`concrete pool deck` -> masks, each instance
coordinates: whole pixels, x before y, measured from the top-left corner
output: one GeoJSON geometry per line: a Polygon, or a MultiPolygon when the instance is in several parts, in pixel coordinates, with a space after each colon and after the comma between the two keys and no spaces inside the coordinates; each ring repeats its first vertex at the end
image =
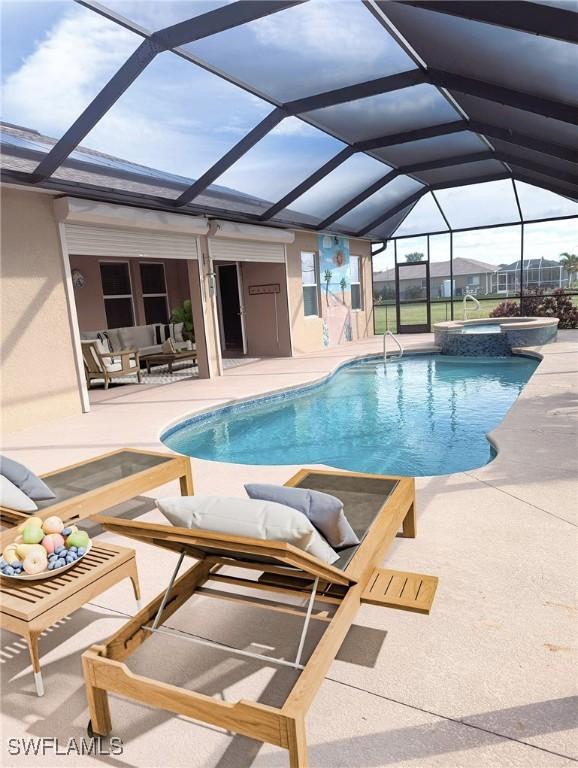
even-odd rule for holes
{"type": "MultiPolygon", "coordinates": [[[[560,331],[558,342],[539,349],[544,359],[504,421],[491,435],[499,454],[491,464],[468,472],[417,480],[418,536],[415,540],[396,539],[387,566],[439,575],[441,587],[429,618],[364,605],[311,709],[307,724],[311,766],[354,768],[389,766],[504,768],[511,766],[571,766],[578,760],[576,678],[576,615],[575,599],[578,444],[578,331],[560,331]]],[[[157,450],[161,431],[179,418],[233,400],[316,380],[351,357],[380,351],[381,339],[377,338],[302,357],[264,360],[232,369],[221,379],[183,381],[142,391],[114,389],[114,396],[94,404],[92,412],[4,437],[2,451],[42,472],[123,446],[157,450]]],[[[8,755],[8,738],[55,736],[63,742],[85,736],[87,716],[79,653],[116,630],[135,609],[129,585],[121,583],[40,639],[46,694],[42,700],[35,698],[26,647],[13,635],[2,633],[2,763],[7,766],[37,765],[39,758],[8,755]]],[[[124,739],[124,754],[113,758],[42,756],[43,765],[90,766],[104,761],[120,767],[271,768],[288,765],[286,752],[111,697],[114,734],[124,739]]],[[[233,700],[245,697],[276,704],[290,680],[290,673],[157,636],[141,647],[130,668],[150,671],[153,664],[160,678],[233,700]]],[[[173,626],[245,649],[258,642],[281,654],[291,652],[299,627],[293,618],[211,601],[209,624],[205,597],[173,616],[173,626]]],[[[252,467],[192,460],[196,492],[242,495],[245,481],[284,482],[296,467],[252,467]]],[[[165,586],[173,556],[136,544],[144,599],[149,599],[165,586]]],[[[115,511],[130,518],[161,519],[150,497],[140,497],[115,511]]],[[[403,339],[408,351],[433,344],[432,334],[403,339]]],[[[173,483],[154,493],[154,497],[179,492],[173,483]]]]}

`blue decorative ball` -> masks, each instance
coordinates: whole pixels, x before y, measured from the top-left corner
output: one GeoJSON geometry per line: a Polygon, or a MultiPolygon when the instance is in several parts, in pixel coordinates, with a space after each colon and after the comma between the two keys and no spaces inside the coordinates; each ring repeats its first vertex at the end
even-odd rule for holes
{"type": "Polygon", "coordinates": [[[86,554],[86,548],[82,547],[79,547],[77,551],[77,552],[79,556],[84,556],[82,555],[86,554]]]}
{"type": "Polygon", "coordinates": [[[67,537],[72,531],[73,530],[69,527],[65,527],[61,532],[61,535],[65,537],[67,537]]]}
{"type": "Polygon", "coordinates": [[[14,574],[14,569],[10,566],[6,566],[3,570],[4,575],[9,576],[13,576],[14,574]]]}

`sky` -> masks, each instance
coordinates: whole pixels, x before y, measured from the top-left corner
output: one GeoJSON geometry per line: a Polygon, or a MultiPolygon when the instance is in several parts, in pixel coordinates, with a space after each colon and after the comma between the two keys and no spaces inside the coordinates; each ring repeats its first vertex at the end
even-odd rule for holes
{"type": "MultiPolygon", "coordinates": [[[[184,47],[193,54],[236,75],[259,90],[283,101],[413,68],[411,60],[360,3],[337,0],[315,0],[184,47]]],[[[272,110],[271,105],[223,79],[166,51],[159,54],[83,141],[84,146],[168,172],[195,179],[209,168],[272,110]]],[[[142,41],[139,36],[69,0],[2,0],[2,118],[58,139],[142,41]]],[[[275,202],[342,149],[345,144],[295,117],[281,123],[217,181],[221,184],[275,202]]],[[[439,93],[428,87],[418,94],[416,89],[404,89],[394,98],[377,97],[318,112],[315,116],[340,129],[356,114],[366,115],[376,131],[383,125],[414,124],[419,110],[426,123],[439,113],[439,122],[453,118],[439,111],[439,93]]],[[[389,167],[363,154],[350,159],[292,205],[293,209],[324,217],[386,173],[389,167]]],[[[509,221],[515,208],[512,194],[480,184],[472,198],[464,187],[441,192],[452,226],[473,226],[495,220],[509,221]]],[[[113,10],[153,31],[225,4],[200,0],[104,0],[113,10]]],[[[357,228],[420,186],[405,176],[375,194],[346,216],[343,223],[357,228]]],[[[546,202],[531,188],[525,191],[527,209],[535,215],[563,215],[568,203],[553,195],[546,202]]],[[[416,231],[415,217],[421,218],[421,230],[439,226],[439,214],[428,195],[409,216],[402,231],[416,231]]],[[[561,242],[567,234],[550,235],[561,242]]],[[[496,244],[501,254],[509,247],[496,244]]]]}

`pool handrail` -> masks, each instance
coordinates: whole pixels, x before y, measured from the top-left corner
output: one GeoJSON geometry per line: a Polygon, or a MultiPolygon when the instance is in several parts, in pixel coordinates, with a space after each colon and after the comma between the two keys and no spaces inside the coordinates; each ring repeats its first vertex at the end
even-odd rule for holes
{"type": "Polygon", "coordinates": [[[383,354],[384,362],[387,362],[386,339],[387,335],[391,337],[397,346],[399,350],[399,355],[394,358],[399,359],[403,358],[404,348],[403,346],[395,336],[391,330],[386,330],[383,335],[383,354]]]}
{"type": "Polygon", "coordinates": [[[468,319],[467,312],[467,301],[468,299],[472,300],[475,304],[475,311],[479,311],[480,307],[480,303],[474,296],[470,294],[465,294],[463,300],[463,319],[466,320],[468,319]]]}

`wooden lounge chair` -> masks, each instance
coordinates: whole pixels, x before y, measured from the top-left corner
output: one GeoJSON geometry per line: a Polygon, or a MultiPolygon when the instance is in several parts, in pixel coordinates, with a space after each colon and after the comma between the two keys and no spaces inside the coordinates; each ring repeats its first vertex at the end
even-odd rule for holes
{"type": "MultiPolygon", "coordinates": [[[[112,730],[107,692],[235,732],[289,750],[291,768],[307,767],[305,716],[362,603],[429,614],[437,586],[437,577],[393,571],[379,567],[400,527],[406,537],[415,537],[415,482],[409,478],[302,470],[286,484],[325,490],[343,499],[347,516],[362,542],[342,552],[338,562],[331,566],[289,544],[227,535],[218,533],[100,516],[93,518],[109,531],[180,553],[179,562],[166,591],[158,596],[103,645],[94,645],[83,654],[83,667],[91,721],[89,732],[105,736],[112,730]],[[203,587],[208,582],[231,584],[309,599],[304,616],[303,631],[297,643],[295,660],[277,659],[186,635],[186,639],[243,656],[265,659],[268,664],[281,664],[302,671],[281,708],[244,700],[232,703],[130,672],[124,661],[154,632],[174,635],[175,631],[161,625],[195,594],[219,596],[216,590],[203,587]],[[316,619],[327,622],[327,628],[306,664],[300,662],[309,622],[316,619]],[[254,570],[262,575],[255,580],[219,573],[223,566],[254,570]],[[185,554],[199,560],[177,580],[178,570],[185,554]],[[318,602],[324,610],[314,610],[318,602]]],[[[295,614],[299,609],[294,603],[276,609],[295,614]]],[[[241,593],[237,598],[256,606],[258,600],[241,593]]],[[[229,601],[235,595],[229,590],[220,595],[229,601]]],[[[262,607],[271,608],[270,599],[262,607]]]]}
{"type": "Polygon", "coordinates": [[[82,340],[81,342],[85,372],[89,389],[94,379],[104,380],[104,388],[108,389],[110,383],[113,378],[136,374],[138,383],[141,383],[141,377],[139,351],[133,349],[121,350],[110,355],[103,355],[98,349],[95,340],[82,340]]]}

